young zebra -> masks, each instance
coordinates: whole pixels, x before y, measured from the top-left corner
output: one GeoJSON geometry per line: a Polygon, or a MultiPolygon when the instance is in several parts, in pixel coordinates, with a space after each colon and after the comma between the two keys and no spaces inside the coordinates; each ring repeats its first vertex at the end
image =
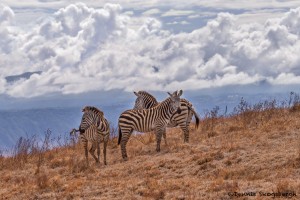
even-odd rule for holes
{"type": "Polygon", "coordinates": [[[103,150],[104,158],[104,162],[105,166],[107,164],[106,159],[106,150],[110,132],[109,125],[108,121],[104,118],[104,113],[95,107],[89,106],[85,106],[82,110],[83,114],[80,126],[79,125],[79,130],[73,129],[69,134],[73,134],[78,131],[80,132],[80,138],[83,144],[85,151],[86,162],[88,166],[89,165],[88,156],[88,152],[87,145],[88,147],[88,142],[89,140],[92,144],[91,148],[89,151],[97,163],[99,163],[100,159],[100,142],[102,142],[103,140],[104,145],[103,150]],[[94,154],[94,153],[97,147],[97,158],[94,154]]]}
{"type": "MultiPolygon", "coordinates": [[[[189,142],[189,125],[192,119],[193,114],[194,115],[196,120],[196,130],[199,126],[199,124],[200,120],[198,115],[193,108],[193,106],[189,101],[185,99],[181,99],[180,101],[180,105],[182,112],[179,114],[177,113],[172,116],[168,125],[170,128],[178,126],[180,127],[183,133],[184,137],[184,142],[189,142]]],[[[134,109],[148,109],[153,107],[159,104],[156,99],[156,98],[147,92],[143,91],[138,91],[140,92],[134,92],[134,93],[137,97],[136,101],[135,102],[134,109]]],[[[163,136],[165,140],[165,144],[166,142],[166,135],[164,134],[163,136]]]]}
{"type": "Polygon", "coordinates": [[[182,94],[182,90],[178,91],[180,92],[176,91],[173,94],[167,93],[171,96],[153,108],[140,110],[129,110],[125,111],[120,115],[118,124],[119,128],[119,133],[118,142],[121,146],[121,150],[124,161],[128,160],[126,149],[126,145],[132,132],[134,131],[145,132],[155,131],[157,144],[156,151],[159,152],[160,150],[160,144],[162,135],[166,131],[166,127],[170,120],[170,119],[175,112],[179,113],[181,112],[180,105],[180,97],[182,94]]]}

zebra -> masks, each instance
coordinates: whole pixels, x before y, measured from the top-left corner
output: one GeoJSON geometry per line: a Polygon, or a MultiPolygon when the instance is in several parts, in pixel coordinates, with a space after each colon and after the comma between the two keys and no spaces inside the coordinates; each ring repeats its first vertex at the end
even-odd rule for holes
{"type": "MultiPolygon", "coordinates": [[[[176,113],[171,117],[170,122],[168,125],[169,128],[179,126],[181,129],[183,133],[184,138],[184,142],[189,142],[189,125],[192,119],[193,114],[195,116],[196,124],[196,129],[198,129],[200,121],[199,117],[195,110],[194,111],[193,106],[188,100],[181,98],[180,102],[180,106],[182,111],[180,114],[176,113]]],[[[155,97],[145,91],[141,91],[137,92],[134,91],[134,93],[137,97],[135,104],[133,109],[148,109],[158,105],[159,104],[155,97]]],[[[165,142],[167,145],[165,131],[163,136],[165,140],[165,142]]]]}
{"type": "Polygon", "coordinates": [[[82,110],[83,114],[80,125],[78,130],[74,129],[71,130],[70,134],[74,134],[76,132],[80,132],[80,138],[82,143],[85,150],[86,164],[89,165],[88,156],[88,142],[89,140],[92,144],[92,145],[89,151],[93,158],[95,159],[96,163],[100,163],[100,142],[102,142],[103,140],[104,145],[103,149],[104,159],[104,164],[107,165],[106,158],[106,151],[110,133],[110,129],[108,121],[104,118],[104,113],[97,108],[92,106],[85,106],[82,110]],[[94,154],[94,153],[97,147],[97,158],[94,154]]]}
{"type": "Polygon", "coordinates": [[[156,106],[149,109],[136,110],[130,109],[132,110],[127,110],[122,113],[119,118],[118,125],[119,130],[118,143],[121,147],[121,153],[124,161],[128,160],[126,149],[126,145],[132,132],[134,131],[145,132],[155,131],[157,144],[156,151],[159,152],[160,150],[160,144],[162,135],[166,131],[166,127],[170,120],[170,119],[174,113],[181,113],[180,102],[180,97],[184,91],[180,90],[181,91],[176,91],[171,95],[168,91],[169,97],[162,102],[156,106]]]}

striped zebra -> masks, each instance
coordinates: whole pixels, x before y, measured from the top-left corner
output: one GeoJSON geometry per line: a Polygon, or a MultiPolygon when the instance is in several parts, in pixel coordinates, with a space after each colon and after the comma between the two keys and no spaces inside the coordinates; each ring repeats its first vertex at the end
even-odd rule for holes
{"type": "Polygon", "coordinates": [[[149,109],[137,110],[132,110],[134,109],[124,111],[120,116],[118,124],[119,130],[118,144],[122,145],[121,146],[121,150],[124,161],[128,160],[126,149],[126,145],[128,141],[130,136],[133,131],[146,132],[154,131],[156,135],[156,139],[157,143],[156,150],[158,153],[160,150],[160,144],[162,135],[166,131],[166,127],[170,120],[170,119],[174,113],[181,113],[180,104],[180,97],[183,93],[181,89],[180,91],[175,91],[173,94],[167,93],[171,96],[156,106],[149,109]]]}
{"type": "Polygon", "coordinates": [[[106,159],[106,150],[110,132],[109,125],[108,121],[104,118],[104,113],[95,107],[91,106],[85,106],[82,110],[83,114],[80,126],[79,125],[79,130],[73,129],[70,133],[70,134],[74,134],[76,132],[80,132],[80,138],[82,143],[85,150],[86,163],[89,165],[88,156],[88,141],[92,143],[92,145],[89,151],[97,163],[101,162],[100,161],[100,142],[104,143],[103,151],[104,157],[104,162],[105,166],[107,164],[106,159]],[[97,147],[97,158],[94,154],[94,153],[97,147]]]}
{"type": "MultiPolygon", "coordinates": [[[[184,142],[189,142],[189,125],[192,119],[193,114],[195,116],[196,124],[196,130],[199,126],[199,124],[200,120],[198,115],[193,108],[193,105],[187,100],[182,98],[180,101],[180,105],[182,112],[179,114],[177,113],[172,116],[168,125],[169,129],[170,128],[178,126],[180,127],[183,133],[184,138],[184,142]]],[[[155,97],[154,97],[150,94],[148,92],[142,91],[138,91],[140,92],[134,92],[134,93],[137,97],[137,98],[135,102],[134,109],[148,109],[158,105],[159,104],[155,97]]],[[[163,136],[165,140],[165,144],[166,142],[166,135],[164,134],[163,136]]]]}

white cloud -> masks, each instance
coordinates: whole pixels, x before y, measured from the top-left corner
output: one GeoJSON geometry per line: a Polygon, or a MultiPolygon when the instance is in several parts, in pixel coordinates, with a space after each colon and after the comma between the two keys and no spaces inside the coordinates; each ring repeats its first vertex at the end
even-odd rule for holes
{"type": "Polygon", "coordinates": [[[195,12],[192,10],[178,10],[172,9],[166,12],[167,13],[162,14],[162,17],[179,16],[187,16],[192,14],[195,12]]]}
{"type": "Polygon", "coordinates": [[[127,11],[123,13],[125,14],[123,15],[133,16],[134,14],[134,12],[132,11],[127,11]]]}
{"type": "MultiPolygon", "coordinates": [[[[161,1],[153,0],[143,1],[121,0],[114,0],[113,3],[120,4],[127,10],[139,10],[143,11],[160,9],[159,10],[169,9],[178,10],[195,10],[195,15],[206,16],[204,15],[214,16],[221,10],[237,10],[239,13],[244,11],[251,14],[250,17],[244,16],[241,21],[248,22],[262,21],[266,18],[269,18],[275,12],[278,14],[285,12],[287,8],[295,8],[300,6],[300,2],[295,0],[276,1],[272,0],[252,0],[250,5],[247,0],[213,0],[209,1],[205,0],[191,0],[187,1],[177,0],[167,0],[161,1]],[[256,12],[261,12],[261,10],[267,10],[260,17],[255,15],[256,12]]],[[[15,9],[19,25],[24,28],[32,26],[28,24],[33,23],[42,16],[46,16],[54,10],[67,6],[70,4],[78,2],[77,0],[59,0],[51,1],[29,0],[25,1],[13,0],[1,0],[2,3],[15,9]]],[[[103,7],[106,3],[111,2],[106,0],[85,0],[84,3],[90,7],[97,8],[103,7]]]]}
{"type": "Polygon", "coordinates": [[[6,84],[5,78],[4,80],[1,76],[0,78],[0,94],[5,93],[6,87],[7,87],[6,84]]]}
{"type": "Polygon", "coordinates": [[[176,24],[186,25],[190,24],[190,23],[184,20],[182,21],[178,21],[180,22],[176,21],[168,23],[166,24],[173,25],[178,25],[176,24]]]}
{"type": "Polygon", "coordinates": [[[8,7],[0,4],[0,36],[1,40],[0,41],[0,52],[7,53],[11,52],[14,47],[13,44],[14,39],[15,41],[15,36],[16,36],[14,31],[12,28],[12,23],[14,19],[14,12],[8,7]]]}
{"type": "Polygon", "coordinates": [[[282,73],[280,74],[276,77],[275,78],[271,78],[269,81],[274,84],[277,85],[283,85],[296,84],[300,84],[300,76],[296,76],[295,74],[291,73],[282,73]]]}
{"type": "Polygon", "coordinates": [[[247,11],[237,15],[238,16],[238,20],[237,23],[241,25],[241,24],[258,23],[263,24],[268,20],[274,18],[278,18],[282,17],[283,13],[285,12],[284,9],[278,9],[272,8],[274,9],[265,9],[253,10],[247,11]]]}
{"type": "Polygon", "coordinates": [[[156,90],[195,89],[217,87],[228,85],[258,83],[263,80],[275,85],[282,84],[299,84],[300,40],[300,8],[292,10],[278,18],[266,21],[264,25],[254,23],[238,24],[238,17],[227,13],[221,13],[214,19],[209,21],[207,25],[190,33],[174,34],[163,29],[163,23],[154,18],[133,18],[122,12],[121,6],[113,4],[107,4],[98,10],[81,3],[69,5],[60,9],[51,16],[40,22],[28,32],[23,31],[14,25],[14,12],[7,7],[0,7],[0,13],[5,13],[1,18],[4,25],[0,29],[2,42],[0,50],[0,93],[16,97],[30,97],[55,93],[66,94],[100,90],[121,89],[129,91],[135,89],[156,90]],[[5,76],[19,74],[28,71],[43,71],[43,73],[33,75],[29,78],[10,83],[5,82],[5,76]],[[132,20],[139,21],[140,26],[136,29],[131,29],[132,20]]]}
{"type": "Polygon", "coordinates": [[[153,18],[148,18],[146,21],[141,27],[138,31],[139,33],[139,35],[143,36],[141,37],[146,37],[150,35],[154,35],[158,33],[159,33],[161,27],[161,23],[157,20],[153,18]]]}
{"type": "Polygon", "coordinates": [[[147,16],[154,15],[162,13],[161,12],[159,9],[155,8],[153,9],[151,9],[146,11],[142,13],[143,15],[147,16]]]}
{"type": "Polygon", "coordinates": [[[209,18],[214,17],[218,14],[216,12],[212,12],[211,10],[211,12],[207,11],[200,11],[202,12],[197,12],[188,16],[188,19],[193,19],[202,18],[205,17],[203,18],[211,17],[209,18]]]}
{"type": "Polygon", "coordinates": [[[5,23],[10,23],[13,19],[15,14],[14,13],[11,9],[11,8],[8,7],[3,5],[0,5],[1,12],[0,15],[0,24],[5,23]]]}
{"type": "MultiPolygon", "coordinates": [[[[142,1],[122,0],[114,0],[113,2],[118,4],[122,4],[125,8],[132,7],[145,8],[171,5],[173,7],[187,7],[200,6],[220,8],[245,8],[245,5],[247,5],[247,8],[264,8],[272,6],[276,8],[282,8],[299,6],[299,2],[296,0],[286,0],[282,1],[266,0],[263,1],[259,0],[252,0],[250,5],[247,0],[238,0],[240,1],[232,0],[213,0],[209,1],[205,0],[192,0],[188,1],[176,0],[168,0],[162,1],[152,0],[146,1],[140,2],[142,1]]],[[[25,7],[25,8],[32,7],[33,5],[41,7],[50,7],[57,8],[61,7],[66,6],[71,3],[75,3],[79,1],[75,0],[56,0],[52,1],[30,0],[25,1],[13,0],[2,0],[3,4],[18,8],[25,7]]],[[[110,1],[104,0],[95,1],[93,0],[85,0],[84,3],[92,7],[101,6],[110,1]]]]}

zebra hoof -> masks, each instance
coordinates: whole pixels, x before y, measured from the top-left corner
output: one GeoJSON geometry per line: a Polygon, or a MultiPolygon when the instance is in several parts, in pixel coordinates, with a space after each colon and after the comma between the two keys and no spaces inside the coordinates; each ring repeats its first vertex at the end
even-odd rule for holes
{"type": "Polygon", "coordinates": [[[128,161],[128,159],[129,158],[125,157],[124,156],[123,161],[128,161]]]}
{"type": "Polygon", "coordinates": [[[160,152],[160,149],[156,149],[157,152],[160,152]]]}

